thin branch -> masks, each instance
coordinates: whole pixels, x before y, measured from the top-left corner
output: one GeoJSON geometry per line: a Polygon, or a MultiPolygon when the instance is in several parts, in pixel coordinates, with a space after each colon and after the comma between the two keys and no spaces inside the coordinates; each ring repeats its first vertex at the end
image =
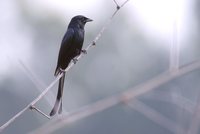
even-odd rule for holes
{"type": "Polygon", "coordinates": [[[178,131],[182,133],[183,134],[185,133],[185,130],[179,126],[177,126],[175,122],[172,121],[155,110],[148,106],[142,102],[138,100],[134,99],[136,100],[132,100],[134,101],[132,102],[127,103],[128,106],[133,109],[139,112],[145,116],[159,125],[165,128],[166,128],[172,132],[175,133],[177,132],[177,127],[178,129],[178,131]]]}
{"type": "Polygon", "coordinates": [[[116,1],[117,0],[113,0],[116,5],[118,11],[119,8],[120,10],[120,7],[116,1]]]}
{"type": "Polygon", "coordinates": [[[37,130],[31,133],[33,134],[50,133],[64,126],[73,122],[87,117],[116,105],[120,103],[124,103],[128,102],[132,99],[148,92],[176,78],[186,74],[190,72],[200,68],[200,61],[196,61],[196,62],[190,64],[182,67],[177,71],[173,72],[166,72],[156,77],[155,78],[143,83],[140,85],[130,89],[117,95],[114,95],[110,97],[103,99],[91,104],[85,106],[73,112],[71,112],[56,119],[51,121],[47,124],[46,124],[37,130]]]}
{"type": "Polygon", "coordinates": [[[119,103],[119,101],[117,97],[113,96],[114,97],[110,97],[97,102],[90,105],[88,105],[79,109],[76,111],[70,113],[66,116],[60,116],[54,120],[52,120],[50,124],[47,124],[45,125],[41,128],[31,133],[32,134],[41,134],[51,133],[56,130],[60,128],[65,124],[69,124],[76,121],[89,116],[102,111],[115,105],[119,103]],[[49,127],[51,128],[48,128],[49,127]],[[46,129],[47,128],[49,129],[46,129]]]}
{"type": "Polygon", "coordinates": [[[135,90],[132,90],[127,93],[125,93],[125,95],[127,99],[128,100],[135,97],[136,96],[138,96],[152,90],[154,89],[152,88],[156,88],[163,84],[168,82],[173,79],[181,76],[192,71],[200,68],[200,60],[198,60],[198,61],[191,63],[187,65],[182,66],[179,70],[173,72],[173,73],[169,71],[165,72],[162,74],[156,77],[155,78],[148,81],[147,82],[136,87],[135,86],[135,90]]]}
{"type": "Polygon", "coordinates": [[[122,4],[120,8],[121,8],[130,0],[127,0],[123,3],[122,4]]]}
{"type": "MultiPolygon", "coordinates": [[[[22,110],[14,116],[4,124],[0,127],[0,132],[1,132],[7,127],[20,116],[27,110],[32,106],[36,104],[42,97],[46,95],[46,94],[56,83],[63,75],[63,72],[62,74],[58,75],[54,81],[50,83],[48,87],[35,99],[22,110]]],[[[92,43],[89,44],[85,50],[88,51],[93,45],[94,47],[96,43],[100,38],[104,32],[107,27],[108,29],[108,27],[110,24],[113,18],[119,10],[121,8],[117,9],[116,9],[112,16],[109,18],[107,22],[103,27],[95,38],[92,42],[92,43]]],[[[73,61],[65,70],[67,73],[74,65],[73,61]]],[[[78,60],[83,57],[84,54],[81,53],[77,58],[77,60],[78,60]]],[[[121,6],[122,7],[130,0],[126,0],[121,6]]]]}
{"type": "Polygon", "coordinates": [[[117,4],[116,0],[113,0],[116,5],[117,6],[118,6],[118,2],[117,4]]]}
{"type": "MultiPolygon", "coordinates": [[[[39,79],[30,68],[23,63],[23,61],[19,60],[18,59],[18,63],[20,66],[20,70],[21,68],[24,72],[34,84],[39,91],[42,92],[42,88],[43,89],[47,86],[40,80],[39,79]]],[[[55,97],[54,96],[53,92],[50,90],[48,94],[47,93],[45,97],[44,97],[51,107],[53,104],[53,102],[51,98],[55,97]]],[[[68,111],[64,108],[63,107],[63,112],[65,113],[68,111]]]]}
{"type": "Polygon", "coordinates": [[[163,95],[156,94],[154,94],[150,96],[142,96],[142,99],[149,100],[162,101],[173,104],[185,110],[191,114],[193,113],[193,108],[194,110],[195,105],[192,101],[182,96],[176,95],[175,96],[173,95],[174,98],[172,98],[168,96],[161,94],[163,95]]]}
{"type": "MultiPolygon", "coordinates": [[[[19,60],[18,61],[19,67],[25,74],[33,83],[40,92],[42,88],[43,90],[46,86],[46,84],[45,84],[40,80],[38,78],[30,68],[23,63],[23,61],[19,60]]],[[[53,106],[53,103],[52,104],[53,106]]]]}
{"type": "Polygon", "coordinates": [[[50,119],[50,116],[49,116],[43,112],[39,109],[34,106],[31,106],[30,109],[33,110],[37,111],[39,113],[49,119],[50,119]]]}
{"type": "Polygon", "coordinates": [[[7,127],[14,121],[19,117],[27,110],[32,106],[36,104],[49,90],[53,87],[60,78],[62,75],[62,74],[58,76],[45,90],[34,100],[29,104],[22,110],[19,112],[4,124],[0,127],[0,132],[1,132],[7,127]]]}

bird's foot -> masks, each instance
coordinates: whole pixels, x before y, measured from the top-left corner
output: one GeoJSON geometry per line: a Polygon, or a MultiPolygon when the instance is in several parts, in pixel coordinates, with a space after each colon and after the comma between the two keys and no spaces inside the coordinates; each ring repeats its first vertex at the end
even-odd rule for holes
{"type": "Polygon", "coordinates": [[[87,54],[87,50],[84,49],[80,51],[84,54],[87,54]]]}
{"type": "Polygon", "coordinates": [[[74,58],[73,60],[72,58],[73,63],[76,64],[78,60],[79,59],[74,58]]]}

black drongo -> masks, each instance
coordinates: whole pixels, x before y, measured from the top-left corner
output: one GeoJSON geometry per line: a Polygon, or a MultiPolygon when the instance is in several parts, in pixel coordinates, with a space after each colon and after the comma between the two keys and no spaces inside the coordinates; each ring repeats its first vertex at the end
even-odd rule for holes
{"type": "MultiPolygon", "coordinates": [[[[75,57],[81,54],[81,52],[85,52],[86,54],[86,51],[82,49],[84,38],[84,27],[86,23],[86,22],[93,21],[85,16],[79,15],[72,18],[70,23],[69,23],[67,31],[65,34],[61,43],[60,51],[59,52],[56,70],[54,75],[56,76],[62,73],[68,66],[71,60],[72,60],[75,62],[76,62],[75,57]]],[[[50,113],[50,116],[52,116],[58,111],[60,114],[62,111],[62,97],[64,84],[65,74],[64,72],[64,75],[60,78],[59,83],[57,96],[56,101],[52,110],[50,113]],[[58,110],[59,104],[60,105],[59,112],[58,110]]]]}

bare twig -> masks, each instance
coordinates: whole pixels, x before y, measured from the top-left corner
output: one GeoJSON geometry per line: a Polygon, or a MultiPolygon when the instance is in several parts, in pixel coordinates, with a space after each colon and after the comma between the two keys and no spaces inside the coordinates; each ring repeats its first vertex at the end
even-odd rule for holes
{"type": "Polygon", "coordinates": [[[170,71],[164,72],[164,73],[145,83],[140,85],[139,86],[134,89],[136,90],[131,90],[131,91],[125,94],[127,99],[130,99],[134,97],[145,93],[152,90],[154,88],[158,87],[163,84],[166,83],[171,80],[178,77],[183,75],[192,71],[200,68],[200,61],[196,61],[196,62],[191,63],[187,65],[180,67],[180,69],[176,71],[175,70],[172,74],[170,71]]]}
{"type": "Polygon", "coordinates": [[[119,8],[120,10],[120,7],[116,1],[117,0],[113,0],[116,5],[118,11],[119,8]]]}
{"type": "Polygon", "coordinates": [[[183,109],[192,114],[194,109],[195,105],[192,101],[184,97],[179,95],[175,95],[175,96],[173,95],[174,98],[172,99],[171,97],[161,94],[163,95],[156,94],[154,94],[150,96],[143,95],[145,96],[142,96],[142,100],[144,97],[145,101],[146,99],[149,100],[162,101],[176,105],[183,109]]]}
{"type": "Polygon", "coordinates": [[[32,106],[36,104],[49,90],[53,87],[60,78],[62,75],[61,73],[55,80],[51,83],[50,84],[38,97],[29,104],[22,110],[19,112],[4,124],[0,127],[0,132],[1,132],[7,127],[20,116],[27,110],[32,106]]]}
{"type": "Polygon", "coordinates": [[[123,3],[122,4],[120,8],[124,6],[129,0],[127,0],[123,3]]]}
{"type": "MultiPolygon", "coordinates": [[[[22,110],[14,116],[4,124],[0,127],[0,132],[1,132],[7,127],[21,115],[32,106],[36,104],[42,97],[46,95],[46,94],[56,83],[63,75],[64,74],[59,74],[61,75],[58,75],[54,81],[50,83],[48,87],[35,99],[22,110]]],[[[93,45],[94,47],[97,41],[98,41],[104,32],[105,30],[110,24],[113,18],[119,10],[120,8],[119,9],[117,8],[113,14],[108,20],[107,22],[102,28],[98,34],[92,42],[93,43],[91,43],[87,46],[85,50],[88,51],[93,45]]],[[[74,65],[73,61],[65,70],[66,72],[74,66],[74,65]]],[[[83,57],[84,54],[82,54],[78,56],[77,59],[78,60],[83,57]]],[[[129,0],[127,0],[119,7],[123,7],[129,0]]]]}
{"type": "MultiPolygon", "coordinates": [[[[34,84],[39,91],[42,92],[42,90],[47,86],[40,80],[39,79],[30,68],[23,63],[23,61],[19,60],[18,61],[18,65],[19,63],[20,67],[29,78],[34,84]]],[[[54,96],[53,92],[51,91],[50,90],[48,94],[46,94],[45,98],[47,102],[48,102],[50,106],[53,106],[53,100],[51,98],[55,97],[54,96]]],[[[64,113],[67,111],[64,107],[63,110],[64,113]]]]}
{"type": "Polygon", "coordinates": [[[133,102],[129,102],[127,105],[131,108],[132,108],[137,111],[144,115],[148,118],[156,123],[161,126],[166,128],[171,131],[171,132],[176,133],[178,127],[178,131],[182,133],[183,134],[185,133],[185,130],[179,126],[177,126],[175,122],[172,121],[155,110],[148,106],[142,102],[138,100],[134,99],[136,100],[133,100],[133,102]]]}
{"type": "MultiPolygon", "coordinates": [[[[45,85],[41,80],[38,79],[36,75],[35,75],[33,71],[31,71],[31,69],[22,62],[24,61],[18,60],[19,67],[27,76],[34,84],[38,90],[44,89],[46,87],[46,83],[45,85]]],[[[53,103],[52,104],[53,106],[53,103]]]]}
{"type": "Polygon", "coordinates": [[[49,116],[34,106],[30,106],[30,109],[33,110],[37,111],[39,113],[49,119],[50,119],[50,116],[49,116]]]}
{"type": "Polygon", "coordinates": [[[65,124],[68,124],[76,121],[89,116],[101,111],[102,111],[115,105],[119,103],[119,101],[117,97],[115,96],[111,97],[110,97],[97,102],[90,105],[88,105],[79,109],[79,110],[69,113],[68,116],[61,116],[52,121],[50,124],[47,124],[40,129],[37,130],[31,133],[32,134],[39,134],[44,133],[42,134],[50,133],[60,128],[65,124]],[[48,129],[48,125],[50,127],[48,129]],[[51,127],[50,126],[53,125],[52,127],[51,127]],[[48,130],[47,129],[45,130],[46,127],[48,130]]]}
{"type": "Polygon", "coordinates": [[[116,0],[113,0],[116,5],[117,6],[118,6],[118,2],[117,4],[116,0]]]}
{"type": "Polygon", "coordinates": [[[111,107],[120,103],[127,102],[128,102],[132,99],[148,92],[154,89],[155,89],[163,84],[164,84],[176,78],[195,70],[200,68],[200,61],[196,61],[196,62],[190,64],[182,67],[179,70],[172,73],[173,72],[166,72],[136,87],[132,88],[127,91],[121,93],[117,95],[112,96],[98,101],[92,104],[90,104],[77,110],[73,112],[71,112],[56,119],[51,121],[47,124],[43,126],[37,130],[31,133],[38,134],[43,133],[43,134],[52,132],[68,124],[73,122],[84,118],[111,107]]]}

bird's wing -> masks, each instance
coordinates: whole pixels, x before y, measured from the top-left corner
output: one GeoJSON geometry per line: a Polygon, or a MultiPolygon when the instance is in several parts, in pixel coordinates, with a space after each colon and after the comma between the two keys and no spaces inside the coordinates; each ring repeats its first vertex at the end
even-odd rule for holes
{"type": "Polygon", "coordinates": [[[62,64],[69,64],[66,62],[69,62],[65,59],[67,59],[67,55],[69,50],[70,50],[71,45],[73,44],[74,36],[74,29],[70,28],[69,28],[65,34],[61,43],[61,48],[60,46],[59,54],[58,58],[57,65],[55,73],[55,76],[59,74],[60,71],[59,68],[65,65],[62,64]]]}
{"type": "Polygon", "coordinates": [[[67,43],[65,42],[68,42],[72,40],[74,35],[74,29],[72,28],[68,28],[68,29],[65,34],[61,43],[61,47],[65,44],[67,43]]]}

